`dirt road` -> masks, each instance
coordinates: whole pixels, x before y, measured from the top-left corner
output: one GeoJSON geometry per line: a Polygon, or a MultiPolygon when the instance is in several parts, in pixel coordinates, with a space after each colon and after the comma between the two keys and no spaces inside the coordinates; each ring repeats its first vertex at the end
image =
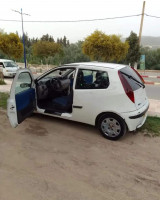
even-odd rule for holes
{"type": "Polygon", "coordinates": [[[5,111],[0,111],[0,200],[160,200],[160,138],[153,138],[145,137],[139,133],[135,135],[132,133],[128,134],[122,139],[116,142],[112,142],[102,138],[97,130],[90,126],[86,125],[39,115],[35,115],[27,120],[14,130],[10,127],[5,111]]]}

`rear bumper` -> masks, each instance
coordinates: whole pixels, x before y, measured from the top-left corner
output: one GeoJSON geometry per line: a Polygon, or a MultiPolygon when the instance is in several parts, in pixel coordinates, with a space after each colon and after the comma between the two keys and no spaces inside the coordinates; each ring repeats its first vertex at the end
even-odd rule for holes
{"type": "Polygon", "coordinates": [[[141,113],[137,115],[132,116],[128,117],[131,119],[135,119],[140,118],[145,115],[149,108],[149,104],[148,107],[141,113]]]}
{"type": "Polygon", "coordinates": [[[135,111],[126,113],[122,113],[122,117],[124,118],[129,130],[129,131],[133,131],[136,130],[136,129],[141,127],[145,122],[147,117],[147,113],[149,106],[149,102],[147,101],[145,105],[141,108],[135,111]]]}

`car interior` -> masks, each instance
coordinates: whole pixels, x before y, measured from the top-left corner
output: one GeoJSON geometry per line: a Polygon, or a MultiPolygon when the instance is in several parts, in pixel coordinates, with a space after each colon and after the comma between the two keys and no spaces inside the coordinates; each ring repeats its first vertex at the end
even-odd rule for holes
{"type": "MultiPolygon", "coordinates": [[[[73,85],[76,68],[60,68],[46,75],[41,78],[36,82],[37,100],[37,104],[40,109],[44,109],[46,114],[47,113],[54,114],[68,113],[72,113],[73,95],[73,85]]],[[[108,87],[109,83],[108,77],[105,77],[106,72],[88,70],[81,70],[79,69],[77,76],[76,85],[75,89],[103,89],[107,87],[108,87]],[[87,72],[89,73],[84,73],[87,72]]]]}
{"type": "Polygon", "coordinates": [[[39,108],[44,109],[46,113],[63,113],[65,112],[70,113],[72,112],[73,94],[73,81],[75,72],[75,68],[61,68],[50,73],[38,80],[36,84],[37,98],[37,104],[39,108]]]}

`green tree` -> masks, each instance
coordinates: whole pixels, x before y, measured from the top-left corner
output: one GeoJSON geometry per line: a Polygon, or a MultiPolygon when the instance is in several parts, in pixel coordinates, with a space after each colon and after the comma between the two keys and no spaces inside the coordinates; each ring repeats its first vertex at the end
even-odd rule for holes
{"type": "Polygon", "coordinates": [[[66,47],[67,46],[69,46],[70,42],[69,44],[69,39],[68,41],[65,35],[63,38],[57,38],[57,43],[62,45],[66,47]]]}
{"type": "Polygon", "coordinates": [[[54,42],[54,38],[50,35],[48,34],[44,35],[43,35],[40,40],[43,41],[47,41],[54,42]]]}
{"type": "Polygon", "coordinates": [[[85,54],[89,56],[91,60],[106,61],[112,61],[114,60],[119,61],[125,58],[126,55],[129,47],[128,42],[121,42],[120,37],[121,36],[113,35],[107,35],[100,31],[96,31],[86,38],[82,46],[83,52],[85,54]]]}
{"type": "Polygon", "coordinates": [[[61,45],[54,42],[44,41],[39,41],[33,44],[33,55],[38,57],[41,58],[49,58],[51,56],[56,56],[54,55],[58,53],[60,54],[64,53],[63,52],[61,45]]]}
{"type": "Polygon", "coordinates": [[[34,38],[34,36],[31,40],[31,44],[33,45],[34,43],[38,42],[38,38],[34,38]]]}
{"type": "Polygon", "coordinates": [[[129,63],[132,65],[130,66],[134,66],[136,62],[137,63],[140,59],[140,49],[139,42],[139,38],[136,33],[135,34],[132,30],[130,34],[130,35],[127,39],[126,37],[126,42],[130,43],[129,44],[129,47],[125,62],[128,64],[129,63]]]}
{"type": "Polygon", "coordinates": [[[67,39],[65,35],[63,39],[63,44],[66,48],[67,43],[67,39]]]}
{"type": "Polygon", "coordinates": [[[7,33],[0,32],[0,50],[5,54],[6,54],[8,58],[18,59],[22,57],[23,51],[23,46],[18,35],[14,33],[7,34],[7,33]]]}
{"type": "Polygon", "coordinates": [[[67,40],[67,46],[71,45],[70,44],[69,40],[67,40]]]}
{"type": "Polygon", "coordinates": [[[82,50],[82,46],[83,42],[81,41],[76,42],[78,43],[70,44],[70,45],[63,48],[64,54],[62,60],[61,58],[61,63],[65,64],[75,62],[85,62],[90,60],[89,57],[84,54],[83,54],[82,50]]]}
{"type": "Polygon", "coordinates": [[[144,54],[145,56],[145,63],[146,69],[159,70],[160,70],[160,49],[157,49],[153,50],[149,48],[145,47],[146,48],[141,48],[141,54],[144,54]]]}
{"type": "MultiPolygon", "coordinates": [[[[25,47],[30,48],[32,43],[30,38],[29,37],[27,33],[24,33],[24,35],[25,47]]],[[[23,36],[19,36],[20,39],[23,44],[23,36]]],[[[17,33],[16,33],[17,35],[19,34],[17,33]]]]}

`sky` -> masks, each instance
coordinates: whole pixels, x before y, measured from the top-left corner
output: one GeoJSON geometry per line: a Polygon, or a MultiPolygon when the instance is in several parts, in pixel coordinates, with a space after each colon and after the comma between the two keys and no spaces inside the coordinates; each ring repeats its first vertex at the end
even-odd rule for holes
{"type": "MultiPolygon", "coordinates": [[[[76,20],[95,19],[112,17],[134,15],[142,13],[143,0],[85,0],[24,0],[4,0],[1,4],[0,19],[10,19],[21,20],[21,15],[11,10],[16,10],[20,11],[21,7],[24,13],[30,14],[30,16],[26,16],[24,15],[23,19],[32,21],[37,20],[44,20],[48,21],[55,20],[60,21],[69,20],[76,20]]],[[[133,31],[139,34],[141,16],[135,16],[137,17],[111,20],[99,21],[88,22],[66,23],[33,23],[24,22],[24,32],[27,32],[29,37],[36,37],[40,38],[42,35],[47,34],[52,35],[55,40],[65,35],[70,42],[76,42],[79,40],[84,40],[85,38],[96,30],[100,30],[106,34],[117,34],[123,37],[128,37],[131,31],[133,31]]],[[[142,34],[144,36],[160,36],[160,19],[152,18],[145,16],[142,34]]],[[[152,15],[160,16],[160,0],[146,0],[145,13],[152,15]]],[[[21,36],[22,32],[21,22],[8,22],[0,21],[0,29],[3,29],[7,33],[19,31],[18,32],[21,36]]]]}

